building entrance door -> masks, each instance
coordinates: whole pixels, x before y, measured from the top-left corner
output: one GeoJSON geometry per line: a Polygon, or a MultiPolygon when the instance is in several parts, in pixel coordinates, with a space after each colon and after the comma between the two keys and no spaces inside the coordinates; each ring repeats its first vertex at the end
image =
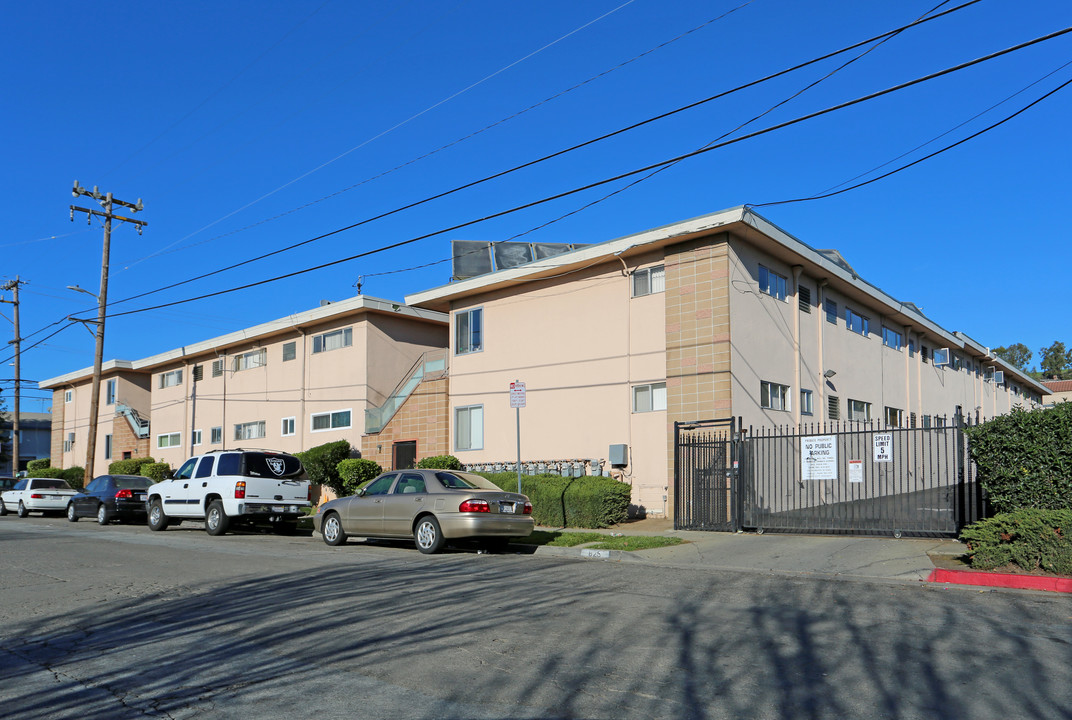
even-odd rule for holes
{"type": "Polygon", "coordinates": [[[411,469],[415,467],[417,446],[416,441],[402,441],[393,443],[393,460],[392,469],[396,470],[411,469]]]}

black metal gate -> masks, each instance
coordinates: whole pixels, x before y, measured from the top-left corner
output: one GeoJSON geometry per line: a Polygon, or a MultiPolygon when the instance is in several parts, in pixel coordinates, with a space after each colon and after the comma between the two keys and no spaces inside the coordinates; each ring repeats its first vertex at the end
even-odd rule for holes
{"type": "Polygon", "coordinates": [[[733,419],[686,423],[674,422],[675,449],[674,495],[675,529],[726,531],[735,531],[738,526],[736,468],[737,452],[736,425],[733,419]]]}
{"type": "Polygon", "coordinates": [[[733,421],[711,421],[703,423],[675,423],[675,527],[679,529],[780,531],[784,532],[871,535],[955,536],[962,527],[984,517],[984,500],[968,456],[964,421],[960,418],[925,428],[893,428],[874,424],[852,423],[738,431],[733,421]]]}

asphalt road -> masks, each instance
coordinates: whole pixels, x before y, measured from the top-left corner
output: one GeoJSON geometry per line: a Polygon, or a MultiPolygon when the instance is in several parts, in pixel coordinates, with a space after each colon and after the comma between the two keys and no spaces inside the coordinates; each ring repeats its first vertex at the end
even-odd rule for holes
{"type": "Polygon", "coordinates": [[[248,534],[211,538],[195,523],[153,534],[148,528],[9,516],[0,519],[0,716],[18,718],[446,718],[1072,718],[1072,605],[1066,595],[680,569],[514,554],[478,554],[471,549],[424,557],[409,546],[360,543],[330,549],[317,538],[248,534]]]}

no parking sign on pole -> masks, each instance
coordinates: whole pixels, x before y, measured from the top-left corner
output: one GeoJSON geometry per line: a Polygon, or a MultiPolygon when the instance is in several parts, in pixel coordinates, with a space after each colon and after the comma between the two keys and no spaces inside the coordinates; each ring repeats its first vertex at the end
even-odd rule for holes
{"type": "Polygon", "coordinates": [[[518,493],[521,494],[521,469],[520,416],[520,408],[526,407],[526,387],[524,382],[518,380],[510,383],[510,406],[516,410],[517,442],[517,461],[518,493]]]}

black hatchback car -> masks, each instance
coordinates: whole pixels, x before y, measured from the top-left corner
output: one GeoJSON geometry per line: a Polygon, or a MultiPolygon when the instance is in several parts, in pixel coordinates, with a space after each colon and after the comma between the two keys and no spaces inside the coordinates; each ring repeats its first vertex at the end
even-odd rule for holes
{"type": "Polygon", "coordinates": [[[71,498],[67,507],[67,517],[70,522],[75,522],[81,517],[96,517],[99,524],[105,525],[114,519],[144,521],[146,517],[145,501],[147,489],[153,484],[153,480],[143,476],[119,475],[103,475],[96,478],[81,492],[71,498]]]}

